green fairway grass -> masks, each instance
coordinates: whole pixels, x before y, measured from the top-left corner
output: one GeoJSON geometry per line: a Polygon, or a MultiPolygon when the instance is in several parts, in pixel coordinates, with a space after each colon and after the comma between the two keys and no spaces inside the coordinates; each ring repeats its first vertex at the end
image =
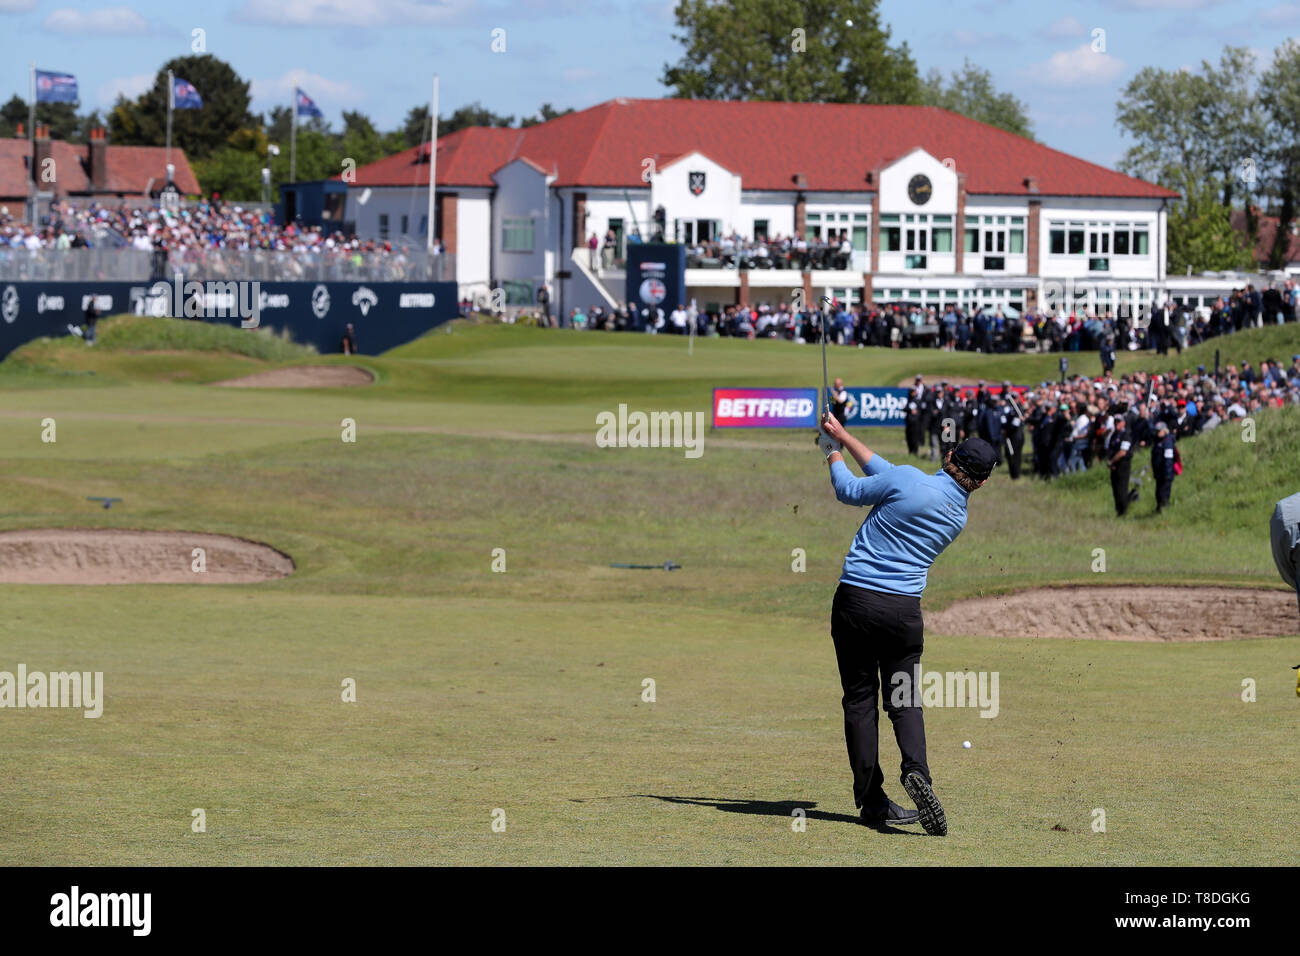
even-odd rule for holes
{"type": "MultiPolygon", "coordinates": [[[[878,833],[855,825],[828,611],[841,560],[864,512],[836,504],[810,433],[771,429],[706,435],[704,456],[688,460],[681,449],[597,448],[596,413],[619,407],[708,412],[713,386],[820,385],[820,349],[778,342],[678,338],[452,324],[380,357],[322,357],[268,335],[162,320],[104,320],[94,349],[77,340],[33,342],[0,364],[0,528],[105,527],[216,532],[263,540],[295,558],[294,575],[259,585],[0,586],[0,669],[103,671],[107,702],[95,721],[70,710],[0,710],[0,863],[617,864],[1291,864],[1297,746],[1296,634],[1202,645],[927,636],[925,670],[999,672],[1001,713],[989,720],[970,707],[926,710],[935,787],[949,815],[949,837],[878,833]],[[202,384],[269,368],[325,362],[360,364],[377,374],[368,388],[227,390],[202,384]],[[655,563],[681,562],[678,572],[613,570],[611,562],[655,563]],[[89,494],[122,497],[109,512],[85,500],[89,494]],[[57,442],[40,441],[44,418],[57,422],[57,442]],[[206,811],[207,833],[191,832],[193,809],[206,811]],[[1241,701],[1244,678],[1257,681],[1257,702],[1241,701]],[[340,441],[343,419],[356,422],[357,442],[340,441]],[[356,704],[340,700],[346,678],[356,680],[356,704]],[[794,548],[806,552],[806,573],[791,571],[794,548]],[[496,548],[505,549],[505,573],[491,571],[496,548]],[[805,810],[806,833],[791,829],[795,809],[805,810]],[[1095,810],[1105,810],[1106,833],[1092,831],[1095,810]]],[[[1272,504],[1300,482],[1300,409],[1260,412],[1253,443],[1236,424],[1186,442],[1171,510],[1156,517],[1150,494],[1121,523],[1100,469],[1045,484],[997,475],[973,497],[968,528],[933,568],[923,607],[1038,585],[1149,583],[1281,587],[1269,551],[1272,504]],[[1092,572],[1096,548],[1105,549],[1106,573],[1092,572]]],[[[1031,382],[1056,377],[1056,357],[835,348],[830,371],[854,385],[892,385],[915,372],[1031,382]]],[[[1239,333],[1170,359],[1177,365],[1261,359],[1300,351],[1296,326],[1239,333]]],[[[901,429],[870,429],[863,440],[898,464],[907,461],[901,429]]],[[[900,801],[896,750],[882,716],[885,786],[900,801]]],[[[1164,358],[1122,354],[1119,366],[1167,368],[1164,358]]],[[[1071,373],[1100,370],[1090,354],[1071,357],[1071,373]]]]}

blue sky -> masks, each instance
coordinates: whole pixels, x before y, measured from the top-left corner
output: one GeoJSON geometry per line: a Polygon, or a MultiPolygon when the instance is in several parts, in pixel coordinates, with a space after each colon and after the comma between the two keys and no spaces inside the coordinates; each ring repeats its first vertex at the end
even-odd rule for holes
{"type": "MultiPolygon", "coordinates": [[[[383,129],[396,127],[410,107],[429,98],[433,72],[441,76],[441,114],[476,99],[500,114],[530,115],[544,102],[581,109],[615,96],[654,97],[666,94],[659,81],[664,63],[676,60],[680,48],[672,38],[674,0],[210,0],[204,4],[147,0],[125,3],[54,0],[0,0],[0,62],[6,63],[0,98],[28,94],[28,63],[78,75],[83,105],[109,107],[118,92],[137,95],[167,58],[190,53],[194,29],[203,30],[207,51],[229,62],[252,86],[255,112],[288,103],[294,84],[302,85],[337,127],[342,109],[361,109],[383,129]],[[504,30],[504,52],[492,52],[493,30],[504,30]]],[[[1225,43],[1251,47],[1265,65],[1278,43],[1300,31],[1300,2],[1211,0],[1107,0],[1078,4],[1020,0],[882,0],[881,14],[895,41],[907,40],[922,70],[958,68],[965,57],[992,71],[999,88],[1012,91],[1027,103],[1037,138],[1058,149],[1113,167],[1127,145],[1114,124],[1114,105],[1123,86],[1142,66],[1195,67],[1204,59],[1216,60],[1225,43]],[[1105,52],[1092,49],[1103,38],[1105,52]]]]}

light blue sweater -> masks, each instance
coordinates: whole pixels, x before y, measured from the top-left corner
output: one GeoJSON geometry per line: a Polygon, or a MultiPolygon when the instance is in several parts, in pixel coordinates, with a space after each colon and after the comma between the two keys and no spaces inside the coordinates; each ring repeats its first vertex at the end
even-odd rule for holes
{"type": "Polygon", "coordinates": [[[840,581],[866,589],[920,597],[926,585],[928,570],[938,556],[959,534],[966,524],[968,494],[944,471],[931,475],[911,466],[895,466],[877,454],[867,462],[866,477],[856,477],[842,461],[833,463],[829,474],[838,500],[848,505],[874,506],[861,525],[846,556],[840,581]]]}

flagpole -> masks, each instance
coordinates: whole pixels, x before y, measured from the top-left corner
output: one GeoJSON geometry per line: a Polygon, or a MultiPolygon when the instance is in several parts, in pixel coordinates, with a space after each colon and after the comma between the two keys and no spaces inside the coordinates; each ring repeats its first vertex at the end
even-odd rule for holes
{"type": "Polygon", "coordinates": [[[167,108],[166,131],[166,164],[170,167],[171,160],[170,156],[171,152],[172,126],[172,114],[174,107],[174,79],[172,70],[168,70],[167,75],[167,108]]]}
{"type": "Polygon", "coordinates": [[[427,220],[428,222],[427,249],[432,251],[436,227],[435,189],[436,177],[436,152],[438,133],[439,78],[437,73],[434,77],[431,107],[430,170],[427,220]]]}
{"type": "Polygon", "coordinates": [[[36,81],[35,76],[36,70],[34,60],[30,64],[30,93],[28,133],[31,144],[31,162],[32,176],[29,182],[29,208],[28,212],[29,222],[34,224],[36,219],[36,178],[38,174],[36,170],[34,140],[35,134],[36,81]]]}
{"type": "Polygon", "coordinates": [[[294,87],[293,102],[291,109],[291,146],[290,175],[289,179],[290,183],[296,183],[296,119],[298,108],[299,89],[294,87]]]}

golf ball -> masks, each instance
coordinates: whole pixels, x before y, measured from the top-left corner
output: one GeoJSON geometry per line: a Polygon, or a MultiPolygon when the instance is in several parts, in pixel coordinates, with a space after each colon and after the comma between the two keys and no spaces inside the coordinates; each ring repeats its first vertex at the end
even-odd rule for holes
{"type": "Polygon", "coordinates": [[[851,19],[846,19],[845,24],[848,28],[853,26],[853,20],[851,19]]]}
{"type": "Polygon", "coordinates": [[[970,741],[964,741],[962,745],[964,749],[970,749],[972,745],[970,741]]]}

